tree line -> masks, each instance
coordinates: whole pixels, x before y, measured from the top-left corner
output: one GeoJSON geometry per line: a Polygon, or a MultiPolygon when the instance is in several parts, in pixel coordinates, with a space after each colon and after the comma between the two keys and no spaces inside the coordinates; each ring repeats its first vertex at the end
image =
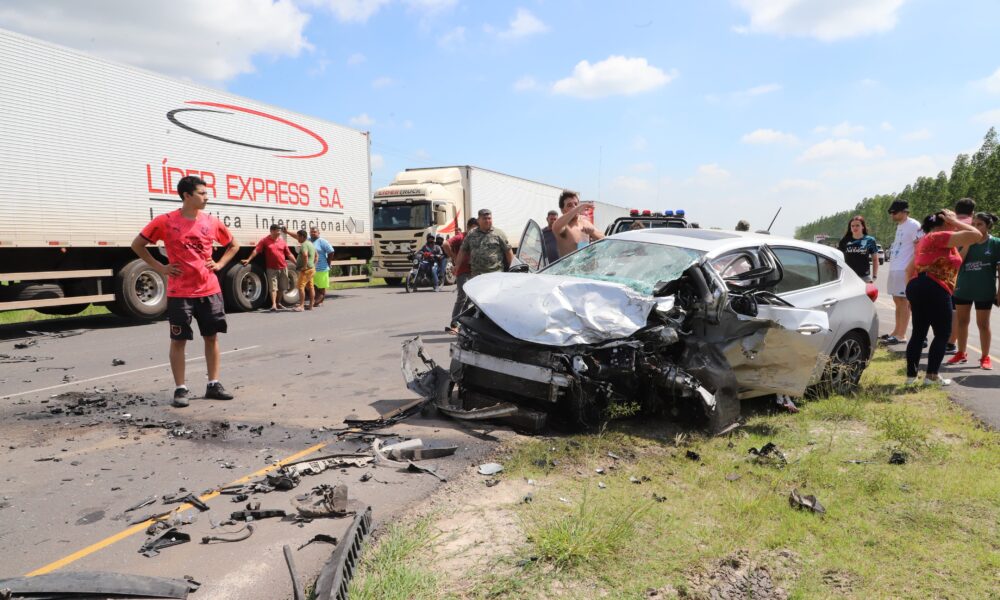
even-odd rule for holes
{"type": "Polygon", "coordinates": [[[886,249],[892,243],[896,227],[887,213],[889,205],[895,200],[905,200],[909,202],[911,216],[919,221],[925,216],[943,208],[952,208],[958,199],[968,197],[976,200],[976,210],[1000,214],[1000,145],[995,128],[991,127],[986,134],[979,150],[972,155],[960,154],[955,159],[950,175],[944,171],[939,172],[936,177],[922,176],[898,193],[881,194],[865,198],[851,210],[843,211],[824,217],[797,228],[795,238],[812,241],[815,235],[825,234],[838,240],[845,234],[849,220],[856,215],[864,215],[869,231],[886,249]]]}

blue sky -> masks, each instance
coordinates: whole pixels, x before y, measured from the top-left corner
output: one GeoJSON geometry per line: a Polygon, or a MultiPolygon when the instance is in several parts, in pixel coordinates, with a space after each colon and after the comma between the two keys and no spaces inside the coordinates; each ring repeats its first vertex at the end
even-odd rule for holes
{"type": "Polygon", "coordinates": [[[774,229],[783,234],[818,216],[851,207],[865,195],[895,191],[918,176],[949,170],[956,153],[974,151],[988,127],[1000,123],[1000,44],[994,28],[1000,20],[1000,3],[990,0],[955,3],[925,0],[756,0],[605,2],[408,0],[234,0],[154,2],[5,0],[0,3],[0,26],[372,132],[373,186],[385,185],[403,167],[472,164],[579,190],[584,197],[639,208],[684,208],[704,226],[730,227],[742,217],[763,228],[780,205],[785,207],[774,229]]]}

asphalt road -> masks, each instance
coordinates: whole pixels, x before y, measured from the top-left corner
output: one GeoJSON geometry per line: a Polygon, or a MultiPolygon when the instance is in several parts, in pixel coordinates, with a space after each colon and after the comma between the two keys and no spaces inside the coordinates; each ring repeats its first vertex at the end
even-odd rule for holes
{"type": "MultiPolygon", "coordinates": [[[[168,330],[165,322],[137,325],[108,316],[0,328],[0,353],[37,361],[0,364],[0,548],[4,548],[0,578],[57,570],[74,571],[97,570],[174,577],[189,575],[203,583],[197,599],[271,599],[291,597],[291,586],[282,552],[283,543],[296,548],[319,532],[339,537],[351,519],[319,519],[300,525],[276,518],[260,521],[252,538],[239,543],[202,545],[200,537],[220,532],[211,525],[245,506],[224,495],[208,499],[209,512],[186,511],[198,520],[182,528],[193,540],[149,558],[137,553],[146,538],[145,527],[129,527],[129,518],[165,509],[161,502],[125,514],[125,510],[147,497],[177,492],[181,487],[196,493],[255,475],[275,461],[366,449],[369,444],[358,438],[340,440],[325,428],[341,428],[344,417],[374,418],[417,397],[404,387],[399,364],[401,341],[420,333],[431,355],[446,363],[449,336],[443,332],[455,294],[423,292],[409,295],[391,287],[340,291],[315,311],[229,315],[230,333],[223,336],[222,382],[237,395],[232,402],[193,400],[189,409],[169,407],[172,382],[166,360],[168,330]],[[83,393],[100,389],[108,404],[77,416],[66,411],[83,393]],[[59,339],[26,335],[26,330],[60,331],[86,329],[81,335],[59,339]],[[29,338],[38,343],[22,350],[12,346],[29,338]],[[113,358],[126,363],[112,367],[113,358]]],[[[385,522],[441,485],[432,475],[407,473],[390,467],[351,468],[305,477],[296,490],[253,495],[263,509],[282,509],[294,515],[291,498],[320,484],[346,483],[357,506],[372,505],[376,522],[385,522]],[[366,471],[374,475],[368,482],[359,481],[366,471]]],[[[384,431],[459,445],[455,456],[431,461],[446,478],[478,464],[492,446],[492,438],[450,422],[415,415],[384,431]]],[[[331,553],[331,545],[315,543],[295,553],[298,571],[310,583],[331,553]]],[[[188,385],[200,395],[206,378],[199,339],[189,345],[188,385]]]]}
{"type": "MultiPolygon", "coordinates": [[[[991,353],[994,369],[990,371],[979,369],[979,359],[982,355],[982,346],[978,330],[975,324],[975,311],[973,310],[972,321],[969,328],[968,349],[969,360],[966,364],[953,366],[943,365],[941,371],[942,376],[953,380],[953,385],[948,388],[949,394],[955,402],[966,408],[980,420],[996,430],[1000,430],[1000,402],[998,392],[1000,388],[1000,329],[1000,310],[993,308],[990,321],[993,338],[991,353]]],[[[889,264],[882,266],[881,275],[878,282],[880,293],[877,303],[881,333],[890,334],[894,325],[895,312],[893,300],[885,291],[889,264]]],[[[888,347],[893,352],[905,354],[905,344],[888,347]]],[[[905,373],[900,374],[901,383],[905,377],[905,373]]],[[[921,373],[925,369],[922,362],[921,373]]],[[[908,328],[907,339],[911,333],[908,328]]],[[[951,356],[945,356],[946,362],[951,356]]]]}

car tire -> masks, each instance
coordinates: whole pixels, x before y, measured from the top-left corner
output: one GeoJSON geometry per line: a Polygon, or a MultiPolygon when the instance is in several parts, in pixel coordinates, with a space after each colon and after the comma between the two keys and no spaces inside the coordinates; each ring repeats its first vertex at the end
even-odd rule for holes
{"type": "Polygon", "coordinates": [[[116,297],[114,313],[131,318],[143,320],[156,320],[165,314],[167,306],[167,283],[166,279],[141,259],[136,259],[123,266],[114,276],[113,289],[116,297]]]}
{"type": "Polygon", "coordinates": [[[835,345],[830,355],[830,360],[819,383],[815,387],[815,395],[822,397],[834,394],[848,395],[857,391],[861,376],[869,361],[871,352],[870,345],[867,335],[859,331],[851,331],[841,338],[835,345]]]}
{"type": "Polygon", "coordinates": [[[259,310],[269,303],[269,294],[267,278],[264,270],[256,264],[252,263],[245,265],[237,263],[228,268],[222,278],[223,294],[227,309],[233,312],[242,312],[259,310]]]}

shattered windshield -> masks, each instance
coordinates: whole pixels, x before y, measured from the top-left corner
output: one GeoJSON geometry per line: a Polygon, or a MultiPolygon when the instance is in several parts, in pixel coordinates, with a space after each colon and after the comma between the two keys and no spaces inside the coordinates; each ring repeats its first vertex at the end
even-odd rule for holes
{"type": "Polygon", "coordinates": [[[555,263],[543,270],[545,274],[571,276],[623,284],[642,294],[651,295],[656,284],[662,281],[669,281],[679,278],[684,271],[701,257],[703,253],[690,249],[650,243],[612,239],[606,239],[589,246],[555,263]]]}

